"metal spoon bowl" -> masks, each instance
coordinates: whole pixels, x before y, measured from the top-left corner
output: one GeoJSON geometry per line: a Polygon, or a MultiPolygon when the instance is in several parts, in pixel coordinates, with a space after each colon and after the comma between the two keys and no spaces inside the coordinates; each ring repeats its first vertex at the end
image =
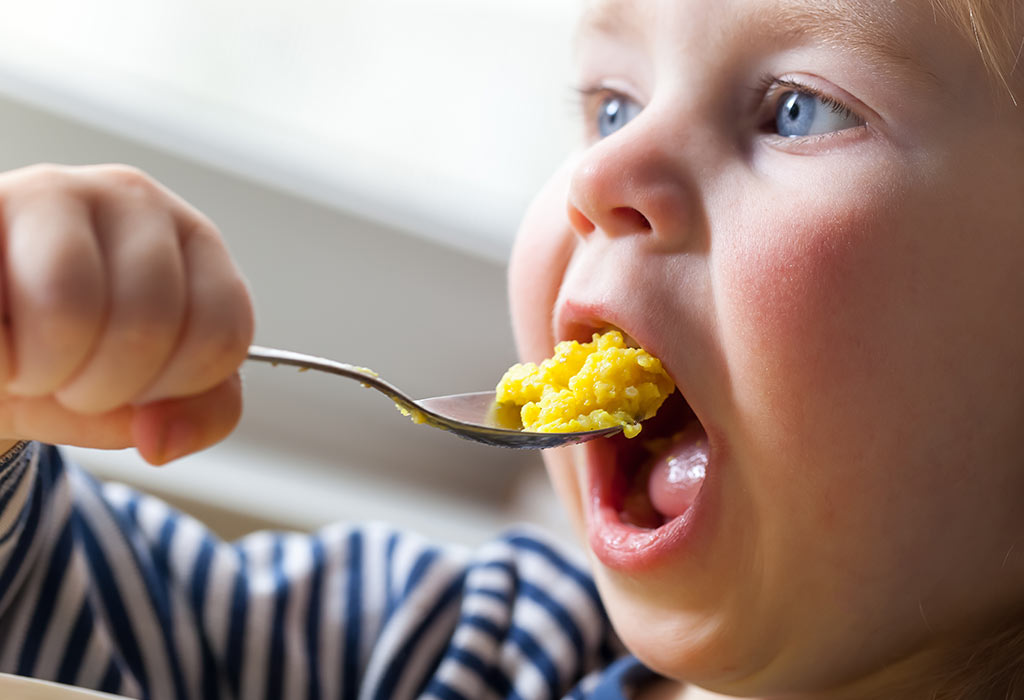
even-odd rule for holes
{"type": "Polygon", "coordinates": [[[541,449],[582,442],[599,437],[608,436],[621,431],[621,426],[583,432],[545,433],[522,431],[517,412],[496,403],[494,391],[469,393],[414,400],[388,382],[378,377],[372,370],[327,359],[295,352],[253,345],[249,348],[248,359],[258,361],[326,372],[355,380],[388,396],[401,410],[417,422],[450,432],[460,437],[493,446],[530,449],[541,449]]]}

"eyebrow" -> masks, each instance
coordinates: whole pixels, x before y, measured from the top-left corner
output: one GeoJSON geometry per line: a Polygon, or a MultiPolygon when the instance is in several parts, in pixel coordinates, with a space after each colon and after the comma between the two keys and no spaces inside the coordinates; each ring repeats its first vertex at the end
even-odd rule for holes
{"type": "Polygon", "coordinates": [[[770,36],[782,36],[794,39],[809,38],[831,45],[850,48],[882,59],[887,62],[917,69],[927,78],[937,82],[937,76],[925,67],[906,41],[907,31],[901,28],[900,19],[891,12],[881,11],[865,2],[833,2],[784,2],[770,8],[760,8],[742,21],[755,23],[763,31],[768,30],[770,36]]]}
{"type": "MultiPolygon", "coordinates": [[[[834,0],[782,0],[746,12],[733,24],[732,31],[788,41],[807,39],[838,47],[848,47],[859,53],[876,58],[882,66],[896,66],[908,69],[926,82],[938,87],[942,81],[925,65],[905,41],[906,31],[901,31],[899,18],[861,1],[841,2],[834,0]]],[[[630,35],[642,33],[642,28],[635,13],[629,12],[630,0],[589,0],[586,5],[576,37],[577,42],[590,33],[613,35],[630,35]]]]}

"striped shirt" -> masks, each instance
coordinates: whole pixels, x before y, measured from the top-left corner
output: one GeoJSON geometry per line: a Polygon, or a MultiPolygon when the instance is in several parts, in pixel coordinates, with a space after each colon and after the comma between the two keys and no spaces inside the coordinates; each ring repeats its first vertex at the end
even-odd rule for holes
{"type": "Polygon", "coordinates": [[[636,662],[612,662],[625,655],[608,622],[591,579],[574,557],[533,531],[512,531],[479,548],[441,547],[383,525],[337,525],[313,534],[256,533],[231,544],[219,541],[197,521],[123,485],[99,483],[74,465],[66,464],[57,448],[32,442],[10,452],[0,463],[0,670],[136,697],[179,700],[196,698],[396,700],[409,697],[448,700],[497,698],[621,700],[623,673],[635,673],[636,662]]]}

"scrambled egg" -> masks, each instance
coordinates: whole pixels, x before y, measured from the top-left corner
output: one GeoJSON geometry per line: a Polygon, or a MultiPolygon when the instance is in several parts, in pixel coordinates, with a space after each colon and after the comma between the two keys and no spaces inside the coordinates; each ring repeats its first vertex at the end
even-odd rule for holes
{"type": "Polygon", "coordinates": [[[641,430],[640,421],[652,417],[674,388],[674,384],[662,367],[661,361],[641,349],[628,347],[619,331],[610,331],[603,334],[595,334],[591,343],[561,342],[556,346],[554,356],[537,365],[533,363],[516,364],[505,373],[497,388],[499,406],[519,406],[523,429],[536,432],[563,432],[586,431],[621,425],[627,438],[635,437],[641,430]]]}

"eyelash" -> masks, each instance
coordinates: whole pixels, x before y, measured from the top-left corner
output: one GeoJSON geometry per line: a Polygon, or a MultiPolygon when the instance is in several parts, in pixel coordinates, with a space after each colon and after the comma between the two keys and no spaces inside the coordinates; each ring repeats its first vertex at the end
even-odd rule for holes
{"type": "Polygon", "coordinates": [[[778,78],[772,75],[765,75],[760,80],[756,89],[759,100],[770,110],[769,117],[773,119],[778,105],[778,97],[788,92],[797,92],[814,96],[835,113],[841,114],[845,118],[856,116],[854,111],[844,102],[814,87],[790,78],[778,78]]]}
{"type": "Polygon", "coordinates": [[[591,136],[594,128],[592,116],[596,114],[596,107],[602,103],[605,98],[616,97],[627,99],[633,99],[621,91],[602,85],[585,85],[572,88],[572,103],[576,116],[582,119],[586,127],[587,137],[591,136]]]}
{"type": "MultiPolygon", "coordinates": [[[[790,91],[814,96],[835,113],[840,114],[845,118],[857,115],[845,102],[815,87],[791,78],[780,78],[770,74],[766,74],[760,78],[754,91],[763,115],[759,120],[759,125],[765,126],[774,120],[780,97],[790,91]]],[[[585,85],[572,88],[573,103],[577,114],[581,116],[586,126],[587,135],[592,137],[594,128],[592,116],[596,113],[596,109],[606,98],[617,97],[629,100],[634,99],[622,91],[602,85],[585,85]]]]}

